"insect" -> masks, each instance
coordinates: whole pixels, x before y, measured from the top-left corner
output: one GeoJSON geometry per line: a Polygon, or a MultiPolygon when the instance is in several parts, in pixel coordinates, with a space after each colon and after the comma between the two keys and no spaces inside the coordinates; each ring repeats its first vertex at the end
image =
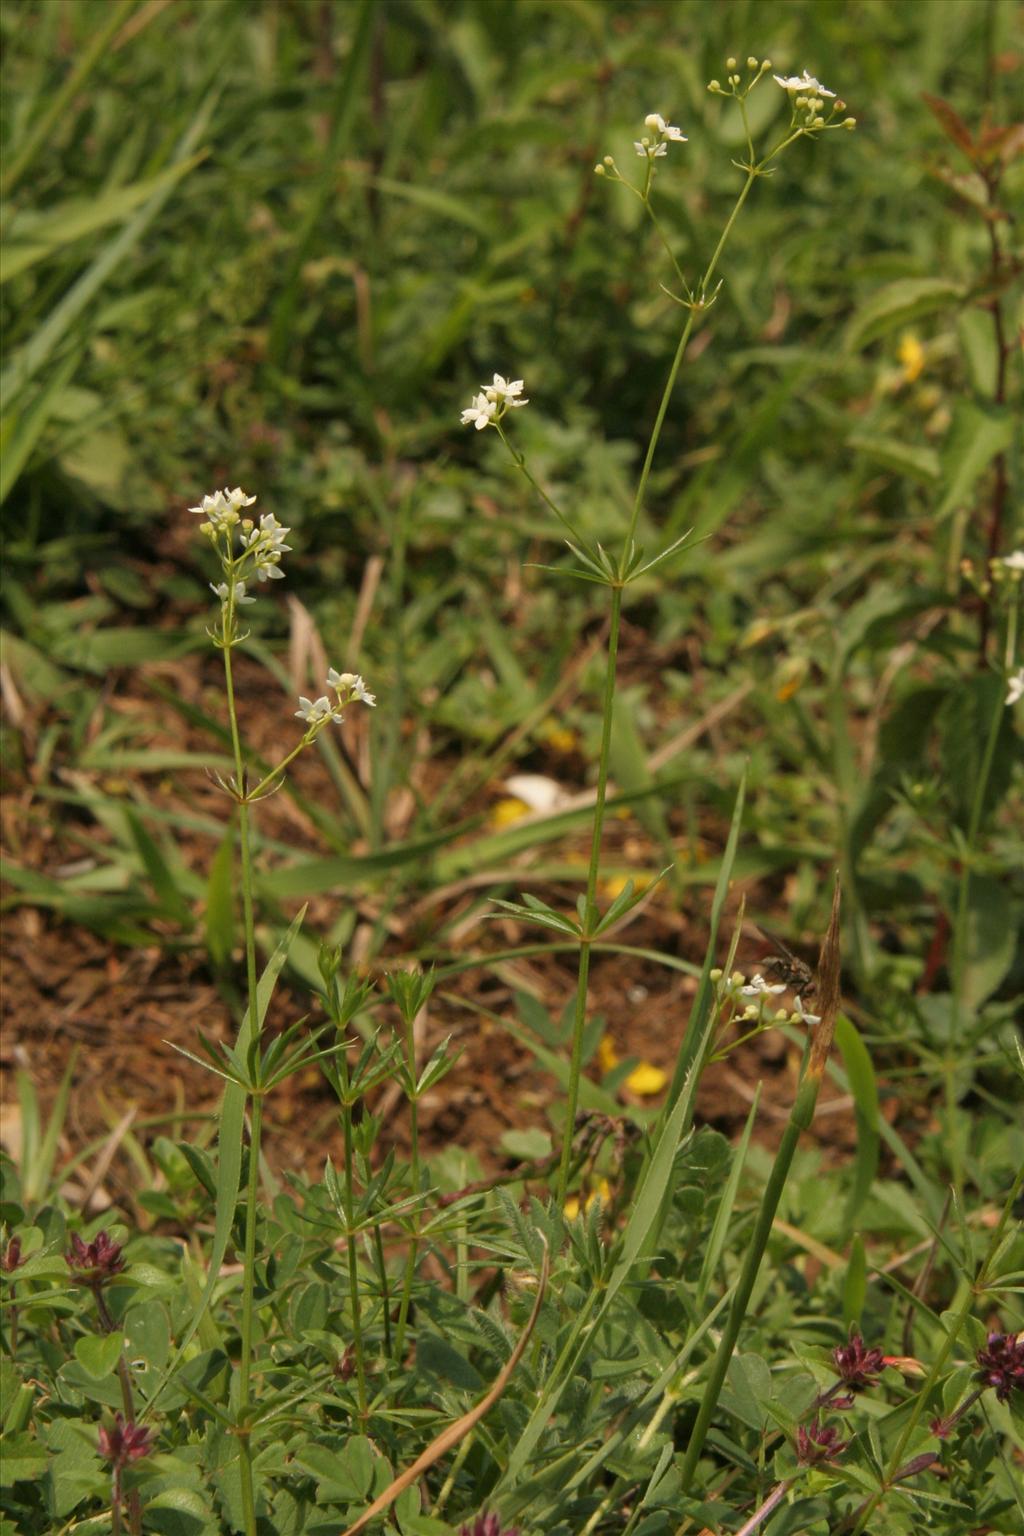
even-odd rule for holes
{"type": "Polygon", "coordinates": [[[760,962],[762,970],[766,975],[788,986],[806,1003],[813,1002],[816,991],[816,976],[809,965],[791,952],[778,936],[771,933],[757,924],[758,931],[766,941],[778,949],[779,953],[766,956],[760,962]]]}

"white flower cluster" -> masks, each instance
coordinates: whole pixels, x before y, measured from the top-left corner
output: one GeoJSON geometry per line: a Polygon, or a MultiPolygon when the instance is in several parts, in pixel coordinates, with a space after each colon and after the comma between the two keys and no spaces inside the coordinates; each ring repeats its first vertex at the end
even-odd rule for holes
{"type": "Polygon", "coordinates": [[[343,709],[355,699],[371,707],[377,706],[375,696],[367,691],[363,678],[359,674],[339,673],[332,667],[327,674],[326,684],[335,694],[334,703],[326,694],[313,701],[300,695],[300,708],[295,713],[296,717],[305,721],[308,726],[315,729],[330,721],[341,723],[344,718],[343,709]]]}
{"type": "Polygon", "coordinates": [[[778,85],[789,92],[798,92],[805,96],[813,96],[831,98],[835,98],[836,93],[826,88],[805,70],[800,76],[783,77],[778,75],[772,76],[778,85]]]}
{"type": "Polygon", "coordinates": [[[479,431],[501,420],[508,410],[525,406],[529,400],[520,397],[524,386],[523,380],[508,381],[496,372],[491,385],[482,387],[480,392],[475,395],[471,405],[462,411],[461,420],[462,425],[472,425],[479,431]]]}
{"type": "Polygon", "coordinates": [[[789,94],[795,122],[798,117],[804,130],[820,129],[826,126],[824,114],[826,99],[833,102],[827,126],[833,127],[854,128],[857,120],[851,117],[838,121],[835,114],[845,109],[845,103],[838,99],[835,92],[827,88],[805,69],[801,75],[786,76],[774,75],[774,81],[789,94]]]}
{"type": "Polygon", "coordinates": [[[191,513],[205,517],[208,521],[200,527],[203,533],[228,531],[240,521],[240,510],[251,505],[257,500],[255,496],[247,497],[241,487],[235,487],[232,491],[226,488],[203,496],[200,505],[188,509],[191,513]]]}
{"type": "Polygon", "coordinates": [[[634,149],[641,158],[651,159],[666,156],[669,142],[688,142],[687,136],[683,134],[679,127],[667,123],[659,113],[649,113],[645,119],[645,126],[653,136],[644,135],[640,141],[634,141],[634,149]]]}
{"type": "Polygon", "coordinates": [[[243,522],[240,540],[243,547],[251,557],[259,580],[282,579],[285,574],[279,568],[281,555],[292,549],[283,541],[291,529],[280,524],[271,512],[261,516],[259,526],[254,526],[248,519],[243,522]]]}

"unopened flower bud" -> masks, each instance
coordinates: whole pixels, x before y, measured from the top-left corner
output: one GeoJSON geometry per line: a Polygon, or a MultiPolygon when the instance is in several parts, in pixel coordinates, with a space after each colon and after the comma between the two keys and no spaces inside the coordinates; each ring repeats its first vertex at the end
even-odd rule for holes
{"type": "Polygon", "coordinates": [[[855,128],[857,121],[854,117],[850,117],[845,119],[842,125],[844,128],[851,129],[855,128]]]}
{"type": "Polygon", "coordinates": [[[604,176],[606,173],[605,167],[603,163],[598,163],[594,168],[594,173],[599,176],[604,176]]]}
{"type": "Polygon", "coordinates": [[[737,59],[731,56],[726,59],[726,66],[729,71],[734,71],[737,66],[737,59]]]}
{"type": "Polygon", "coordinates": [[[129,1463],[149,1455],[153,1448],[150,1439],[152,1432],[149,1426],[139,1426],[125,1420],[123,1415],[119,1412],[114,1415],[114,1422],[111,1428],[100,1426],[97,1446],[100,1456],[117,1469],[121,1469],[129,1463]]]}
{"type": "Polygon", "coordinates": [[[747,60],[747,66],[752,70],[756,70],[759,66],[759,62],[755,57],[751,56],[747,60]]]}
{"type": "Polygon", "coordinates": [[[707,88],[709,92],[716,93],[721,93],[721,87],[720,83],[717,79],[713,79],[709,83],[707,88]]]}
{"type": "Polygon", "coordinates": [[[93,1241],[87,1244],[76,1234],[72,1234],[66,1260],[73,1279],[91,1287],[100,1287],[125,1268],[121,1245],[113,1241],[106,1231],[101,1231],[93,1241]]]}

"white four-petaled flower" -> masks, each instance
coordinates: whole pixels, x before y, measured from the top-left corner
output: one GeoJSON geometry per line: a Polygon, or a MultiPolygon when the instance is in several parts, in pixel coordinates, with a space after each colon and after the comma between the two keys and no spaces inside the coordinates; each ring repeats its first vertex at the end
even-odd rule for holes
{"type": "Polygon", "coordinates": [[[784,77],[777,75],[773,76],[777,84],[782,88],[788,91],[817,95],[823,97],[834,98],[836,93],[827,89],[814,77],[805,70],[801,76],[784,77]]]}
{"type": "Polygon", "coordinates": [[[314,702],[303,696],[299,698],[300,708],[295,712],[295,716],[306,721],[308,725],[318,725],[329,719],[333,719],[336,723],[340,723],[343,717],[340,711],[333,708],[330,701],[326,696],[321,696],[314,702]]]}
{"type": "MultiPolygon", "coordinates": [[[[246,582],[236,581],[234,588],[234,599],[235,605],[255,603],[256,599],[246,594],[246,582]]],[[[230,592],[228,583],[222,582],[218,584],[209,583],[211,590],[218,596],[224,606],[228,603],[230,592]]]]}
{"type": "Polygon", "coordinates": [[[349,673],[339,673],[332,667],[327,674],[326,684],[340,694],[345,692],[347,699],[356,699],[372,707],[376,706],[375,696],[367,691],[364,681],[361,675],[349,673]]]}
{"type": "Polygon", "coordinates": [[[461,424],[466,425],[474,425],[477,430],[482,430],[491,423],[497,412],[497,404],[492,400],[488,400],[484,393],[479,393],[474,398],[471,406],[464,409],[461,415],[461,424]]]}
{"type": "Polygon", "coordinates": [[[663,139],[674,142],[687,142],[687,136],[683,134],[680,128],[674,125],[668,124],[660,114],[652,113],[645,118],[645,127],[657,132],[663,139]]]}
{"type": "Polygon", "coordinates": [[[641,158],[653,159],[666,156],[668,142],[687,142],[687,137],[680,128],[667,122],[660,113],[649,113],[645,119],[645,127],[658,137],[651,139],[645,138],[640,141],[634,141],[634,149],[641,158]]]}
{"type": "Polygon", "coordinates": [[[751,979],[750,983],[740,988],[740,995],[747,997],[753,997],[777,995],[783,993],[786,989],[785,984],[769,984],[761,974],[757,973],[751,979]]]}
{"type": "Polygon", "coordinates": [[[217,490],[213,493],[204,495],[199,505],[189,508],[189,512],[206,517],[213,529],[218,531],[237,522],[240,509],[251,505],[257,500],[255,496],[247,497],[239,486],[232,489],[217,490]]]}
{"type": "Polygon", "coordinates": [[[522,406],[529,402],[525,399],[520,399],[524,385],[524,380],[506,381],[501,375],[494,373],[492,385],[484,387],[484,398],[498,406],[504,403],[514,408],[522,406]]]}

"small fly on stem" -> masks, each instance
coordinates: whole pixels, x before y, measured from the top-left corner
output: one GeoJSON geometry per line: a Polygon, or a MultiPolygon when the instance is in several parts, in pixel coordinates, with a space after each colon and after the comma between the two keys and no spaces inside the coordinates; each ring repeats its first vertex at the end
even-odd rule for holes
{"type": "Polygon", "coordinates": [[[759,924],[755,924],[759,934],[780,952],[766,956],[759,962],[762,972],[767,976],[790,987],[803,1002],[810,1004],[815,1000],[817,982],[813,969],[804,961],[792,953],[782,940],[759,924]]]}

